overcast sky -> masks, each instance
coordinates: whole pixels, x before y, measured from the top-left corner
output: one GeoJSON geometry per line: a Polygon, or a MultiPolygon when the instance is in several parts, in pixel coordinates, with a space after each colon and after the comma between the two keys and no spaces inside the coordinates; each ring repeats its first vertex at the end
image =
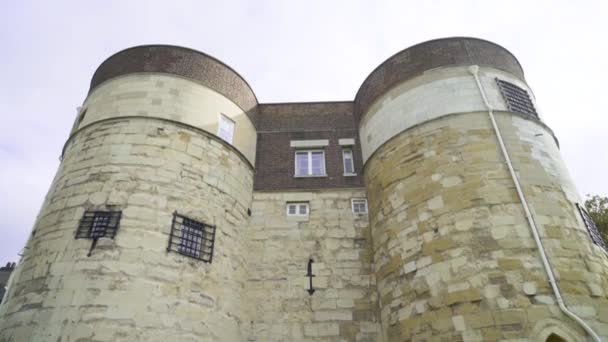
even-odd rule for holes
{"type": "Polygon", "coordinates": [[[473,36],[496,42],[514,53],[523,66],[528,83],[534,91],[542,115],[559,139],[563,156],[580,193],[608,195],[608,116],[605,108],[608,47],[608,1],[351,1],[125,1],[41,1],[5,0],[0,4],[0,154],[0,263],[17,260],[17,254],[24,244],[59,163],[58,158],[76,114],[76,108],[84,101],[90,80],[97,66],[111,54],[134,45],[159,44],[181,45],[208,53],[230,65],[248,81],[261,102],[352,100],[365,77],[386,58],[411,45],[431,39],[453,36],[473,36]]]}

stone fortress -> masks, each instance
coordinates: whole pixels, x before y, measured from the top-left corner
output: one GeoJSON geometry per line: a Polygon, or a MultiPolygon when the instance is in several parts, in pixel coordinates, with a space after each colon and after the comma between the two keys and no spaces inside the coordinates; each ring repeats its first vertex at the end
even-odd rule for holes
{"type": "Polygon", "coordinates": [[[608,255],[586,215],[577,205],[582,202],[560,157],[558,141],[543,119],[516,57],[495,43],[473,38],[448,38],[425,42],[399,52],[377,67],[364,81],[353,101],[304,103],[259,103],[247,82],[231,68],[204,53],[181,47],[156,45],[133,47],[111,56],[95,71],[90,88],[62,152],[62,161],[0,307],[0,341],[590,341],[608,340],[608,255]]]}

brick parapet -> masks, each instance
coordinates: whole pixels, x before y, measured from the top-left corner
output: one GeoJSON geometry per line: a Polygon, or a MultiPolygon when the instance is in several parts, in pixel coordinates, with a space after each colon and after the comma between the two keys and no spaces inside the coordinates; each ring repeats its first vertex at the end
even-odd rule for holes
{"type": "Polygon", "coordinates": [[[159,73],[165,73],[180,76],[197,82],[222,94],[237,104],[242,110],[250,115],[251,120],[255,123],[254,109],[257,104],[257,98],[246,80],[230,67],[217,59],[206,54],[189,48],[165,45],[144,45],[126,49],[116,53],[108,58],[97,68],[91,81],[89,93],[102,83],[116,77],[129,74],[154,72],[159,73]]]}
{"type": "Polygon", "coordinates": [[[380,65],[368,76],[360,87],[355,97],[354,104],[354,118],[358,123],[362,116],[374,102],[380,96],[395,86],[407,80],[420,75],[429,70],[448,66],[475,65],[490,67],[505,71],[525,82],[523,70],[520,64],[513,54],[499,45],[482,39],[463,37],[455,37],[453,38],[445,38],[424,42],[405,49],[392,56],[380,65]]]}

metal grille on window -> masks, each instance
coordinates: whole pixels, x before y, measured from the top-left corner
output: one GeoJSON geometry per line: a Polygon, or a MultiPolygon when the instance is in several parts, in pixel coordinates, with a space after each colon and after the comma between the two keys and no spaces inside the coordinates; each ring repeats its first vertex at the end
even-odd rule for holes
{"type": "Polygon", "coordinates": [[[209,263],[213,262],[212,261],[216,226],[209,225],[186,217],[175,212],[173,216],[173,221],[167,251],[173,251],[183,255],[209,263]]]}
{"type": "Polygon", "coordinates": [[[121,215],[121,211],[86,211],[80,221],[75,238],[78,239],[93,239],[88,255],[90,256],[97,243],[99,238],[108,238],[113,239],[115,236],[118,229],[121,215]]]}
{"type": "Polygon", "coordinates": [[[608,248],[606,244],[603,240],[600,234],[598,229],[592,219],[589,215],[584,208],[577,204],[577,207],[585,225],[588,231],[592,241],[597,245],[608,251],[608,248]]]}
{"type": "Polygon", "coordinates": [[[501,93],[503,98],[507,105],[509,111],[517,112],[534,116],[534,117],[538,118],[538,115],[530,97],[527,91],[519,87],[512,83],[496,78],[496,81],[501,93]]]}

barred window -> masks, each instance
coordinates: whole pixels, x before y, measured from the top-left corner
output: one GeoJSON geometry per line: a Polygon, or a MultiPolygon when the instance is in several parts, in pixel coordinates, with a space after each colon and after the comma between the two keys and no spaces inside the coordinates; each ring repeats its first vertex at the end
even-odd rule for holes
{"type": "Polygon", "coordinates": [[[576,205],[578,209],[584,223],[588,231],[592,241],[597,245],[607,250],[608,249],[599,232],[599,231],[591,217],[583,207],[577,203],[576,205]]]}
{"type": "Polygon", "coordinates": [[[496,81],[505,102],[509,111],[532,115],[538,119],[538,115],[530,97],[527,91],[523,89],[512,83],[496,78],[496,81]]]}
{"type": "Polygon", "coordinates": [[[121,216],[121,211],[88,211],[87,209],[81,219],[75,237],[77,239],[92,239],[93,241],[88,254],[90,256],[99,238],[108,238],[113,239],[115,236],[118,229],[121,216]]]}
{"type": "Polygon", "coordinates": [[[211,263],[213,255],[215,232],[216,227],[186,217],[175,212],[173,216],[173,221],[167,251],[172,251],[196,259],[211,263]]]}
{"type": "Polygon", "coordinates": [[[119,225],[121,215],[121,211],[86,211],[81,219],[76,235],[76,239],[97,239],[103,237],[110,238],[114,238],[119,225]]]}

